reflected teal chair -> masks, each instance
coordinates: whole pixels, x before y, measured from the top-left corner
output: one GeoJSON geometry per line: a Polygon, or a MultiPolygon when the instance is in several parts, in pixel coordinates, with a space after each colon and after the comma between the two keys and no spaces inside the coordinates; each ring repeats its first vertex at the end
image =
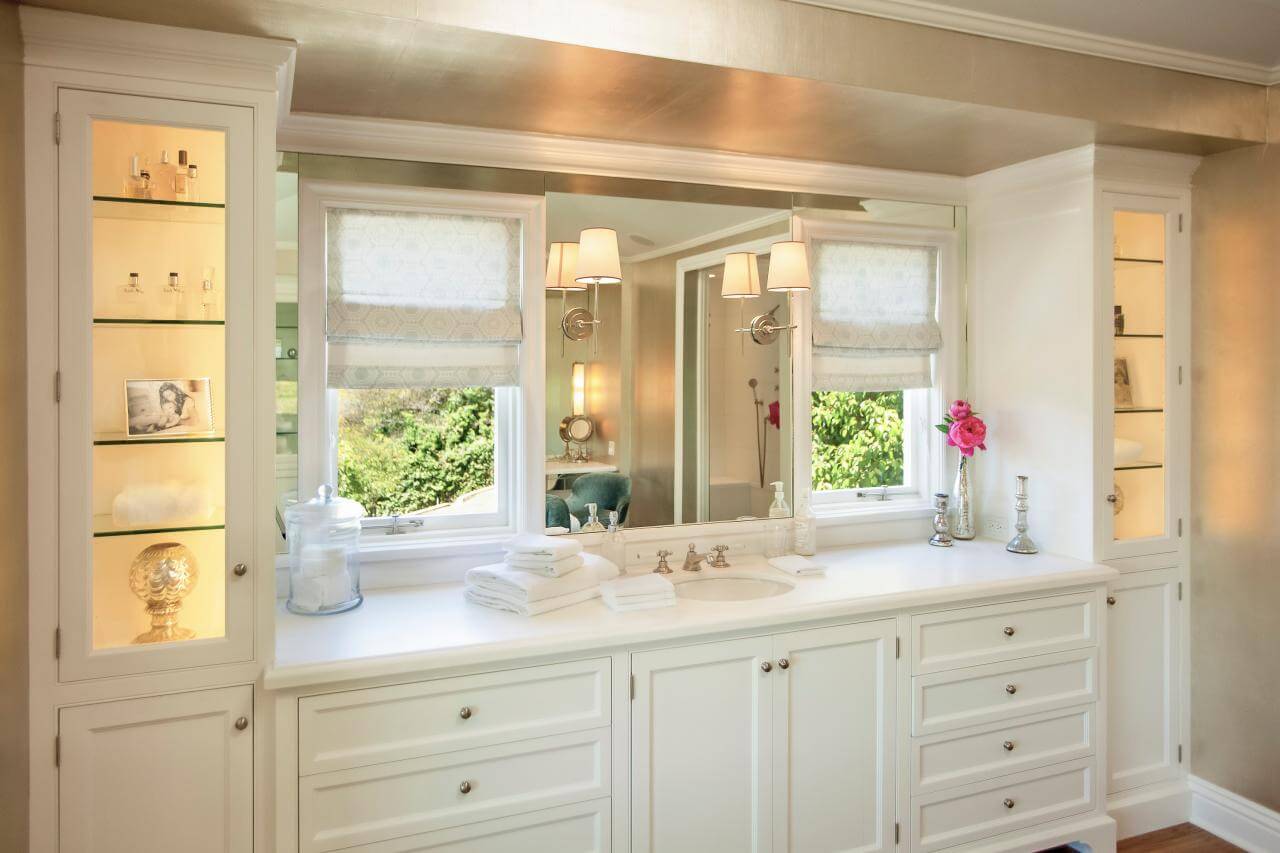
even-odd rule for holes
{"type": "Polygon", "coordinates": [[[586,523],[588,518],[587,503],[596,503],[601,523],[607,525],[609,511],[616,510],[619,516],[619,526],[623,526],[626,521],[631,495],[631,482],[629,476],[613,473],[589,473],[576,477],[572,483],[569,496],[565,501],[568,511],[582,523],[586,523]]]}
{"type": "Polygon", "coordinates": [[[567,530],[571,528],[570,513],[565,500],[557,495],[547,494],[545,498],[545,527],[562,527],[567,530]]]}

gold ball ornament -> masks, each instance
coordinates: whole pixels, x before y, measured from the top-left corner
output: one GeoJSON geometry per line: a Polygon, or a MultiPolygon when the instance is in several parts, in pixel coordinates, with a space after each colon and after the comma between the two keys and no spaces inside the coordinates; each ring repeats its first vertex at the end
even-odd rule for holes
{"type": "Polygon", "coordinates": [[[195,631],[178,626],[178,616],[183,601],[194,589],[199,575],[197,561],[192,551],[183,544],[169,542],[152,545],[143,550],[133,561],[129,576],[130,588],[137,597],[144,602],[146,611],[151,619],[151,629],[137,636],[133,642],[139,644],[189,640],[195,637],[195,631]]]}

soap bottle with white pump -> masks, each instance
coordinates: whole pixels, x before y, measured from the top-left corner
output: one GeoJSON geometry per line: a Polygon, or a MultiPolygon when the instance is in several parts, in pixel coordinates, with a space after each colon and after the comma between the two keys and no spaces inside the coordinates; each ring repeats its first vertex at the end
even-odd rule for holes
{"type": "Polygon", "coordinates": [[[766,536],[765,553],[767,557],[776,557],[786,555],[790,550],[791,510],[785,499],[785,484],[781,481],[776,481],[770,484],[774,487],[774,499],[769,508],[769,520],[766,526],[766,536]]]}
{"type": "Polygon", "coordinates": [[[598,518],[598,505],[595,503],[587,503],[586,507],[588,511],[588,520],[581,528],[580,532],[585,533],[601,533],[605,531],[605,527],[600,522],[598,518]]]}

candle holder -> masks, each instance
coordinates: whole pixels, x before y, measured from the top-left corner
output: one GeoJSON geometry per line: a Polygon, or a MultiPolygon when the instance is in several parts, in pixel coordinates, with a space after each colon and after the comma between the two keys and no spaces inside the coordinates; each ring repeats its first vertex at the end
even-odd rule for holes
{"type": "Polygon", "coordinates": [[[1015,526],[1016,534],[1005,547],[1007,551],[1019,554],[1033,554],[1038,553],[1038,547],[1027,533],[1028,528],[1027,517],[1029,506],[1027,485],[1028,477],[1024,475],[1018,475],[1016,479],[1015,500],[1016,521],[1015,526]]]}
{"type": "Polygon", "coordinates": [[[948,510],[948,495],[944,493],[937,493],[934,497],[934,505],[935,513],[933,523],[934,534],[929,540],[930,545],[940,547],[953,547],[954,541],[949,531],[948,510]]]}

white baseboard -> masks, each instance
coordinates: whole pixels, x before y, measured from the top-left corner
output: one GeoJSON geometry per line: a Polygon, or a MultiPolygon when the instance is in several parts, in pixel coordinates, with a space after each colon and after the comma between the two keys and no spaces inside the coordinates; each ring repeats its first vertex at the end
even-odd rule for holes
{"type": "Polygon", "coordinates": [[[1190,821],[1199,827],[1251,853],[1272,853],[1280,850],[1280,814],[1234,793],[1195,776],[1190,776],[1189,781],[1191,796],[1190,821]]]}
{"type": "Polygon", "coordinates": [[[1173,782],[1151,785],[1108,796],[1107,812],[1117,823],[1117,839],[1127,838],[1186,822],[1191,814],[1190,791],[1184,778],[1173,782]]]}

